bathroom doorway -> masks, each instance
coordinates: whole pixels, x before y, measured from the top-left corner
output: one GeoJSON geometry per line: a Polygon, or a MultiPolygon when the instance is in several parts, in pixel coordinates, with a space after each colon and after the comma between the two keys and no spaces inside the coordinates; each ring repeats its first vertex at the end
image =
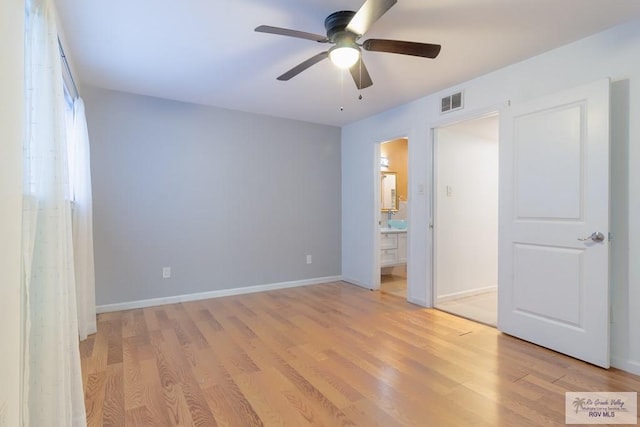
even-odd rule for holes
{"type": "Polygon", "coordinates": [[[498,114],[492,114],[478,118],[440,127],[434,129],[433,198],[434,300],[435,308],[493,326],[497,325],[498,228],[498,114]]]}
{"type": "Polygon", "coordinates": [[[379,237],[380,247],[380,285],[379,290],[384,293],[407,298],[407,231],[409,226],[408,221],[408,139],[405,137],[379,143],[380,161],[380,200],[379,219],[380,229],[379,237]]]}

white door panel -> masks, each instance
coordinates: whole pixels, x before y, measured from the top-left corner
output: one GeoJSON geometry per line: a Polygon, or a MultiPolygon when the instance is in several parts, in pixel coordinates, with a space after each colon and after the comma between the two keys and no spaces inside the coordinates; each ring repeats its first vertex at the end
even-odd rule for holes
{"type": "Polygon", "coordinates": [[[516,196],[517,218],[526,220],[538,218],[553,219],[579,219],[582,213],[581,198],[583,186],[582,177],[582,152],[584,140],[581,127],[585,117],[587,105],[583,102],[560,107],[550,111],[542,111],[518,117],[514,123],[516,164],[515,170],[516,186],[514,194],[516,196]]]}
{"type": "Polygon", "coordinates": [[[578,240],[599,231],[608,237],[609,223],[609,81],[604,80],[508,108],[501,115],[500,146],[500,218],[498,327],[502,331],[603,367],[609,367],[609,327],[608,238],[600,242],[578,240]]]}

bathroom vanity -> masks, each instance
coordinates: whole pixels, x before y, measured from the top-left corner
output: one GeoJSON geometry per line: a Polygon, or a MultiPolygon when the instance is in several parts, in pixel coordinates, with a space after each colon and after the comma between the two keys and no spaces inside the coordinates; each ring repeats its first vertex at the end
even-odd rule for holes
{"type": "Polygon", "coordinates": [[[407,257],[407,253],[406,249],[407,245],[407,234],[406,229],[402,230],[393,228],[381,228],[380,249],[381,249],[380,262],[380,267],[386,267],[397,266],[406,264],[407,257]]]}

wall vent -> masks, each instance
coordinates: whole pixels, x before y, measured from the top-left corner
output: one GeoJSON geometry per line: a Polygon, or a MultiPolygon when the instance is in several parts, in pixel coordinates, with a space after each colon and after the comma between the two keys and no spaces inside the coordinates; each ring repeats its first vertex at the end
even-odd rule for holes
{"type": "Polygon", "coordinates": [[[442,97],[441,104],[441,113],[443,113],[461,109],[463,108],[463,92],[458,92],[443,98],[442,97]]]}

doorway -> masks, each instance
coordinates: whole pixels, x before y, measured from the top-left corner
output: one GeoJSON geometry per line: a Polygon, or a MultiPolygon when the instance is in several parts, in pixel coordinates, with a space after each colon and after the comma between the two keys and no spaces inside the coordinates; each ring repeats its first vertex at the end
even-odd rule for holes
{"type": "Polygon", "coordinates": [[[380,248],[380,291],[407,299],[407,246],[408,218],[408,139],[405,137],[379,143],[380,161],[380,201],[379,218],[380,230],[379,236],[380,248]]]}
{"type": "Polygon", "coordinates": [[[498,240],[498,145],[499,123],[497,113],[433,129],[434,131],[434,170],[433,174],[434,250],[434,306],[441,310],[493,326],[497,326],[498,240]]]}

